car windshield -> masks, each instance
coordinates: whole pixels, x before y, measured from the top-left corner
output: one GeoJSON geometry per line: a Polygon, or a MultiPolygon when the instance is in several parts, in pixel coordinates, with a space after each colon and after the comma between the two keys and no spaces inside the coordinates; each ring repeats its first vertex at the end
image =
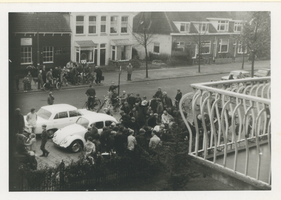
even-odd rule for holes
{"type": "Polygon", "coordinates": [[[79,117],[76,122],[76,124],[78,124],[86,128],[87,128],[89,124],[89,120],[87,120],[87,119],[83,117],[79,117]]]}
{"type": "Polygon", "coordinates": [[[268,70],[259,70],[254,74],[257,75],[266,76],[268,72],[268,70]]]}
{"type": "Polygon", "coordinates": [[[42,108],[41,107],[37,113],[37,117],[38,116],[44,119],[48,120],[50,117],[52,113],[49,111],[42,108]]]}

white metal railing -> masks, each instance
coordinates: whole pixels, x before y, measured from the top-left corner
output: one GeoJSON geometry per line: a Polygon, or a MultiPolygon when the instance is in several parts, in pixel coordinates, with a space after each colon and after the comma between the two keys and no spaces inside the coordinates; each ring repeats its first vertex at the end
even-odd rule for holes
{"type": "Polygon", "coordinates": [[[250,148],[256,148],[257,152],[260,152],[260,145],[267,144],[270,151],[271,148],[271,114],[271,103],[270,96],[271,92],[270,77],[266,78],[252,78],[235,80],[211,82],[196,84],[191,85],[195,92],[192,96],[192,101],[190,101],[190,94],[184,95],[180,102],[180,111],[183,119],[189,132],[189,154],[195,157],[199,158],[217,165],[216,161],[219,156],[223,156],[223,162],[222,166],[226,168],[227,158],[230,152],[234,155],[233,167],[230,169],[236,173],[241,173],[246,177],[265,184],[271,185],[271,166],[268,170],[268,181],[264,182],[259,179],[260,175],[261,155],[257,153],[256,177],[248,177],[249,163],[249,152],[250,148]],[[237,167],[238,161],[237,156],[240,149],[246,151],[245,169],[244,172],[238,172],[237,167]]]}

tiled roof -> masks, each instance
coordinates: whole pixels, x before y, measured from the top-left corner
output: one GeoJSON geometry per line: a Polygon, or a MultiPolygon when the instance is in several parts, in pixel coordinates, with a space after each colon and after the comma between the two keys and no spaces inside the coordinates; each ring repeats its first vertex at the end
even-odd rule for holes
{"type": "MultiPolygon", "coordinates": [[[[143,25],[139,24],[143,21],[146,23],[144,27],[148,27],[148,32],[156,34],[162,34],[179,33],[179,31],[173,22],[176,21],[188,22],[197,21],[208,21],[207,18],[224,18],[235,20],[242,20],[242,19],[246,20],[249,15],[249,12],[220,12],[214,11],[212,12],[142,12],[138,14],[134,17],[133,28],[133,32],[142,32],[144,24],[143,25]]],[[[211,33],[217,32],[215,28],[211,23],[208,31],[211,33]]],[[[191,33],[197,32],[195,27],[191,25],[191,33]]]]}
{"type": "Polygon", "coordinates": [[[62,33],[63,32],[71,32],[69,25],[63,15],[67,15],[67,13],[52,13],[48,12],[50,13],[9,13],[9,24],[10,32],[48,32],[53,33],[58,32],[62,33]]]}

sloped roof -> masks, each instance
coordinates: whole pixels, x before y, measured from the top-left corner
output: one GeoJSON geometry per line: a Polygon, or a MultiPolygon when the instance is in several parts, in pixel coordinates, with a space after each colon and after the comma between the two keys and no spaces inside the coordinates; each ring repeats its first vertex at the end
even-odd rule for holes
{"type": "MultiPolygon", "coordinates": [[[[208,21],[207,18],[220,18],[236,20],[242,20],[242,19],[246,20],[249,15],[249,12],[223,12],[214,11],[210,12],[142,12],[138,14],[134,17],[133,26],[133,32],[143,32],[143,27],[147,27],[149,33],[160,34],[180,33],[179,31],[173,22],[178,21],[186,22],[199,21],[208,21]],[[142,25],[141,22],[146,22],[142,25]]],[[[210,23],[209,32],[212,33],[217,32],[215,28],[210,23]]],[[[191,26],[191,32],[196,32],[195,26],[191,26]]]]}
{"type": "Polygon", "coordinates": [[[9,31],[12,32],[44,32],[44,33],[48,32],[53,33],[58,32],[62,33],[63,32],[71,32],[69,25],[63,15],[68,13],[60,13],[51,12],[47,13],[9,13],[9,31]]]}

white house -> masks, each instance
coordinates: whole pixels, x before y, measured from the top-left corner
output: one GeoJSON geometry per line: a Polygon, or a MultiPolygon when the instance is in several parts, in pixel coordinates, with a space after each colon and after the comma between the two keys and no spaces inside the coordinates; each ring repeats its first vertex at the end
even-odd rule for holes
{"type": "Polygon", "coordinates": [[[88,63],[94,63],[97,65],[108,65],[109,60],[118,61],[130,60],[132,56],[132,30],[134,13],[124,12],[94,12],[96,13],[88,12],[71,12],[70,15],[70,26],[72,31],[71,44],[71,60],[77,62],[86,59],[88,63]]]}

